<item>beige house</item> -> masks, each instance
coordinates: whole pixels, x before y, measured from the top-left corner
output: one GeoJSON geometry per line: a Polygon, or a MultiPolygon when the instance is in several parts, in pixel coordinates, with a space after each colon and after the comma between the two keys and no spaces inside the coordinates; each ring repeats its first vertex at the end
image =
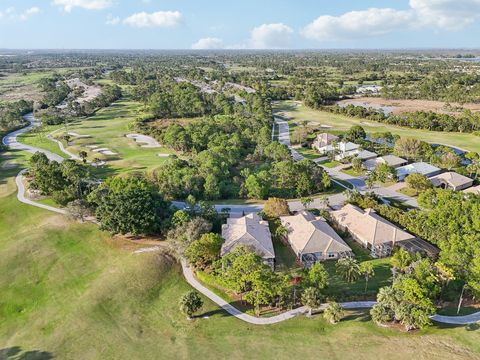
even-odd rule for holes
{"type": "Polygon", "coordinates": [[[275,255],[271,235],[268,224],[268,222],[264,221],[256,214],[252,213],[240,218],[231,218],[227,219],[227,224],[222,225],[222,237],[226,240],[222,246],[221,251],[221,257],[231,252],[237,246],[242,245],[252,249],[250,250],[263,258],[265,263],[266,263],[273,267],[274,265],[275,255]]]}
{"type": "Polygon", "coordinates": [[[472,187],[471,187],[462,191],[465,193],[468,193],[473,194],[480,195],[480,185],[472,187]]]}
{"type": "Polygon", "coordinates": [[[325,133],[320,133],[322,134],[318,134],[312,145],[312,147],[320,151],[320,149],[332,144],[332,142],[338,142],[339,138],[339,137],[336,136],[331,134],[325,133]]]}
{"type": "Polygon", "coordinates": [[[366,161],[365,161],[364,165],[367,170],[371,171],[375,170],[378,165],[382,164],[386,164],[391,167],[396,168],[409,164],[407,160],[393,155],[384,155],[386,156],[379,157],[375,159],[370,159],[366,161]]]}
{"type": "Polygon", "coordinates": [[[445,189],[450,189],[456,191],[467,189],[473,185],[473,179],[462,175],[455,172],[447,172],[434,176],[429,179],[432,183],[434,187],[437,187],[445,189]]]}
{"type": "Polygon", "coordinates": [[[346,257],[353,256],[352,250],[324,219],[320,217],[316,217],[308,212],[304,211],[292,216],[285,216],[280,218],[282,225],[286,228],[287,232],[286,239],[295,253],[298,259],[305,267],[309,267],[315,262],[346,257]]]}
{"type": "Polygon", "coordinates": [[[401,246],[402,242],[415,240],[415,236],[408,233],[376,214],[374,210],[370,209],[363,210],[355,206],[348,204],[341,209],[332,212],[332,216],[335,222],[342,231],[348,231],[354,239],[366,248],[370,250],[373,257],[382,257],[389,256],[394,246],[401,246]]]}

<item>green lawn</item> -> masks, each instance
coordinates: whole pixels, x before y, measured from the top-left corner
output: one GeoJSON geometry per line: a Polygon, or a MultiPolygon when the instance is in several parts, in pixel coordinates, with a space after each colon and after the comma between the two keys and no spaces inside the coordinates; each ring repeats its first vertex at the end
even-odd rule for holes
{"type": "Polygon", "coordinates": [[[357,177],[364,176],[366,172],[365,170],[356,171],[351,167],[349,168],[348,168],[341,170],[342,172],[352,176],[357,177]]]}
{"type": "Polygon", "coordinates": [[[337,261],[328,261],[323,264],[329,275],[329,286],[326,290],[327,296],[348,300],[359,299],[364,298],[374,300],[378,291],[381,287],[388,286],[391,282],[390,258],[377,259],[373,259],[367,250],[351,238],[344,239],[348,244],[354,253],[358,263],[369,262],[373,264],[375,274],[368,282],[367,292],[365,294],[365,279],[362,277],[353,283],[349,283],[343,280],[336,272],[335,265],[337,261]]]}
{"type": "Polygon", "coordinates": [[[319,163],[319,164],[325,167],[332,168],[334,168],[340,165],[341,165],[341,163],[337,161],[331,161],[327,160],[325,161],[319,163]]]}
{"type": "Polygon", "coordinates": [[[418,196],[418,192],[415,190],[407,186],[399,190],[398,191],[398,192],[411,197],[415,197],[418,196]]]}
{"type": "Polygon", "coordinates": [[[304,120],[315,122],[321,125],[331,126],[333,130],[346,130],[355,125],[360,125],[369,133],[388,131],[399,136],[415,138],[432,143],[437,143],[454,146],[470,151],[480,152],[480,137],[470,134],[464,133],[442,132],[437,132],[425,130],[413,129],[378,123],[368,120],[352,118],[337,114],[315,110],[302,105],[295,106],[293,101],[282,101],[274,104],[274,111],[286,117],[290,118],[292,122],[298,122],[304,120]]]}
{"type": "MultiPolygon", "coordinates": [[[[127,138],[126,135],[134,132],[128,129],[128,125],[139,116],[143,114],[143,106],[138,102],[129,100],[128,96],[109,107],[100,110],[92,117],[85,119],[80,119],[69,125],[68,132],[73,132],[82,135],[88,135],[88,138],[72,138],[68,147],[62,136],[67,132],[64,128],[53,135],[56,139],[64,142],[64,146],[72,153],[77,154],[81,151],[87,151],[89,160],[96,158],[107,161],[107,166],[97,170],[98,175],[104,176],[116,173],[151,170],[166,160],[158,154],[173,154],[174,152],[164,147],[158,148],[143,148],[132,139],[127,138]],[[117,155],[102,155],[87,147],[93,145],[99,148],[108,148],[117,155]]],[[[61,128],[61,126],[45,127],[30,134],[26,134],[22,137],[21,141],[27,144],[47,149],[58,154],[62,154],[57,144],[45,137],[54,130],[61,128]]]]}
{"type": "MultiPolygon", "coordinates": [[[[393,360],[413,358],[430,359],[455,359],[478,358],[480,354],[480,333],[474,328],[433,327],[420,332],[406,333],[373,325],[365,311],[347,312],[347,319],[336,325],[327,324],[320,315],[310,319],[300,317],[272,326],[254,326],[233,318],[205,299],[205,306],[194,321],[188,321],[178,310],[178,299],[190,288],[183,279],[179,266],[169,258],[159,254],[147,253],[135,255],[117,239],[113,239],[94,225],[73,223],[58,215],[19,203],[16,198],[13,179],[19,168],[5,169],[2,156],[0,182],[3,188],[0,198],[0,358],[46,359],[52,356],[56,359],[232,359],[319,359],[376,359],[384,355],[393,360]]],[[[14,153],[8,161],[19,160],[23,153],[14,153]]]]}
{"type": "Polygon", "coordinates": [[[318,152],[313,149],[309,148],[305,148],[301,147],[302,148],[296,148],[297,152],[304,156],[306,159],[313,160],[320,158],[321,156],[318,152]]]}

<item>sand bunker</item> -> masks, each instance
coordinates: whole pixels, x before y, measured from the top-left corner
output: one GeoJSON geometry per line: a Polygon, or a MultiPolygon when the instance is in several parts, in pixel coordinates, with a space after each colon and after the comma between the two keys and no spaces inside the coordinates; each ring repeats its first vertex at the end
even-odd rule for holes
{"type": "Polygon", "coordinates": [[[92,136],[88,135],[83,135],[73,132],[68,132],[67,134],[74,137],[79,138],[88,138],[92,136]]]}
{"type": "Polygon", "coordinates": [[[106,148],[100,148],[98,149],[94,149],[93,152],[102,153],[100,154],[107,155],[117,155],[117,153],[112,152],[110,149],[106,148]]]}
{"type": "Polygon", "coordinates": [[[160,153],[156,155],[160,156],[158,157],[168,157],[171,155],[169,154],[160,153]]]}
{"type": "Polygon", "coordinates": [[[146,148],[156,148],[161,147],[160,143],[153,138],[149,136],[138,134],[130,134],[126,135],[127,138],[134,139],[136,143],[143,144],[144,145],[140,145],[141,147],[146,148]]]}

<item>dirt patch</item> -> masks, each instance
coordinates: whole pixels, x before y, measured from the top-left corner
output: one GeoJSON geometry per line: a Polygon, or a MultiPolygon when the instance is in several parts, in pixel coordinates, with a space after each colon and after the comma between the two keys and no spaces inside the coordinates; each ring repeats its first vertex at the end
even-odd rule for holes
{"type": "Polygon", "coordinates": [[[40,227],[61,228],[65,228],[70,225],[70,220],[69,222],[68,218],[63,215],[53,215],[55,216],[50,216],[43,220],[39,225],[40,227]]]}
{"type": "Polygon", "coordinates": [[[391,108],[393,114],[400,114],[404,112],[429,111],[454,115],[459,115],[466,109],[470,110],[474,112],[480,111],[480,104],[468,103],[463,105],[456,103],[449,103],[449,107],[445,102],[424,100],[391,100],[382,98],[370,97],[360,97],[355,99],[343,100],[337,103],[343,105],[353,104],[357,106],[360,102],[364,106],[369,107],[369,106],[377,108],[382,107],[391,108]]]}

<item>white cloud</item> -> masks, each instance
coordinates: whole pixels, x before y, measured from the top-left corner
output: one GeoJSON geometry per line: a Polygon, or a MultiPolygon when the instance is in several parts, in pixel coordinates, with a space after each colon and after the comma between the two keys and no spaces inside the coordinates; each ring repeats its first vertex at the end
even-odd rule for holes
{"type": "Polygon", "coordinates": [[[218,38],[215,38],[210,37],[206,38],[203,38],[198,40],[196,43],[192,44],[192,49],[202,50],[211,49],[220,49],[224,48],[224,45],[222,40],[218,38]]]}
{"type": "Polygon", "coordinates": [[[101,10],[109,7],[113,5],[113,0],[53,0],[53,4],[59,6],[63,7],[64,11],[71,12],[75,7],[82,8],[88,10],[101,10]]]}
{"type": "Polygon", "coordinates": [[[480,17],[480,0],[410,0],[409,4],[411,8],[417,15],[417,20],[419,25],[429,26],[441,29],[454,30],[458,30],[463,28],[474,22],[478,18],[480,17]]]}
{"type": "Polygon", "coordinates": [[[293,31],[290,27],[284,24],[280,23],[275,23],[271,24],[264,24],[254,28],[251,32],[250,41],[249,39],[248,47],[257,49],[261,49],[276,48],[276,49],[287,48],[290,46],[291,35],[293,31]]]}
{"type": "Polygon", "coordinates": [[[172,27],[180,24],[182,20],[182,14],[178,11],[157,11],[159,12],[150,13],[142,12],[133,14],[125,19],[124,18],[123,23],[134,27],[172,27]]]}
{"type": "Polygon", "coordinates": [[[27,19],[34,15],[40,13],[40,8],[36,7],[32,7],[26,10],[21,14],[20,15],[20,19],[23,20],[29,20],[27,19]]]}
{"type": "Polygon", "coordinates": [[[21,12],[17,12],[15,8],[14,7],[10,7],[4,10],[5,11],[0,11],[0,19],[3,18],[13,21],[25,21],[27,20],[34,15],[35,15],[41,12],[40,8],[35,6],[34,7],[28,8],[21,12]]]}
{"type": "Polygon", "coordinates": [[[115,25],[119,24],[121,20],[120,17],[115,17],[111,14],[110,13],[107,17],[105,24],[108,25],[115,25]]]}
{"type": "Polygon", "coordinates": [[[480,17],[480,0],[409,0],[409,9],[401,10],[389,8],[372,8],[365,10],[348,12],[338,16],[322,15],[300,31],[305,38],[322,41],[362,38],[384,35],[393,31],[414,29],[419,27],[430,28],[437,30],[459,30],[470,24],[480,17]]]}
{"type": "Polygon", "coordinates": [[[409,11],[403,11],[387,8],[383,9],[377,8],[371,8],[364,11],[354,11],[346,13],[340,16],[331,16],[327,15],[321,16],[303,29],[301,33],[306,38],[315,40],[324,41],[343,39],[368,37],[382,35],[397,29],[400,29],[411,21],[412,15],[409,11]]]}

